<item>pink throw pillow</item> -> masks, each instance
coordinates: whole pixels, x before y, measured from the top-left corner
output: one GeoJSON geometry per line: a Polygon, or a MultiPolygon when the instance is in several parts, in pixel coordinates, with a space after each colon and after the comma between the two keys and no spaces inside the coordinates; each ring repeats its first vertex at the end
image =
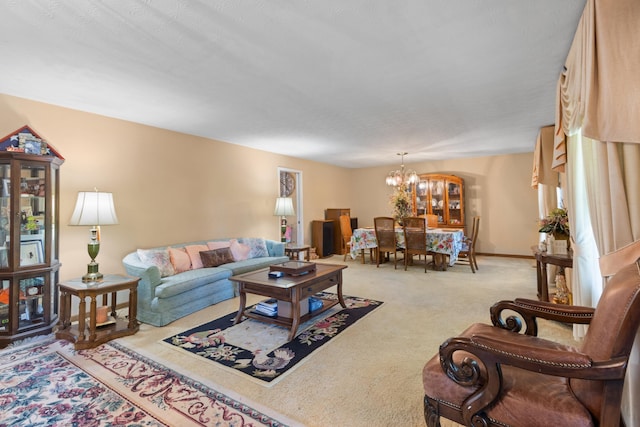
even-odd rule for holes
{"type": "Polygon", "coordinates": [[[239,243],[235,238],[230,241],[230,248],[234,261],[240,261],[248,259],[250,252],[251,248],[247,245],[239,243]]]}
{"type": "Polygon", "coordinates": [[[191,267],[193,270],[203,268],[203,264],[200,255],[200,251],[208,251],[209,249],[207,245],[201,244],[203,245],[195,245],[185,246],[185,249],[191,261],[191,267]]]}
{"type": "Polygon", "coordinates": [[[230,241],[212,241],[207,243],[207,247],[211,250],[221,249],[230,247],[230,241]]]}
{"type": "Polygon", "coordinates": [[[184,248],[175,248],[169,247],[169,251],[170,259],[177,273],[187,271],[191,269],[191,261],[189,256],[184,248]]]}

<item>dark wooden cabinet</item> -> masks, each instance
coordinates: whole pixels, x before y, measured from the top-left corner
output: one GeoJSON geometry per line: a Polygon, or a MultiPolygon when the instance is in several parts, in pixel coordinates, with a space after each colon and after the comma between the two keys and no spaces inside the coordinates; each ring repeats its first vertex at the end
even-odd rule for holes
{"type": "MultiPolygon", "coordinates": [[[[58,303],[57,285],[60,265],[59,258],[59,168],[64,159],[40,147],[44,142],[32,134],[22,146],[6,145],[6,140],[0,143],[0,177],[2,185],[0,196],[0,349],[12,342],[36,335],[50,333],[57,321],[58,303]]],[[[26,129],[21,129],[19,140],[28,133],[26,129]]]]}
{"type": "Polygon", "coordinates": [[[316,254],[322,258],[330,256],[334,253],[334,220],[314,220],[312,223],[312,246],[316,248],[316,254]]]}
{"type": "Polygon", "coordinates": [[[350,208],[333,208],[325,210],[325,220],[330,220],[334,222],[334,233],[333,244],[334,246],[333,253],[343,255],[346,250],[342,237],[342,233],[340,225],[339,218],[342,215],[346,215],[350,217],[350,208]]]}

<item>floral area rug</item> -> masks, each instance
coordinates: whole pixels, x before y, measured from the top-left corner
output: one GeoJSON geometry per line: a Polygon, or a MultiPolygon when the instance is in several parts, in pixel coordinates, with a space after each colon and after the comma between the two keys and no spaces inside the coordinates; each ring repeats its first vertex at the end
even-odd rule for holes
{"type": "MultiPolygon", "coordinates": [[[[165,339],[164,342],[187,352],[231,369],[236,372],[245,374],[263,385],[273,385],[315,351],[325,345],[346,329],[380,306],[383,302],[368,299],[343,295],[348,308],[342,308],[339,304],[307,321],[298,328],[297,335],[292,341],[288,340],[289,329],[251,319],[246,319],[237,325],[232,325],[237,311],[165,339]]],[[[315,296],[326,299],[337,299],[336,293],[322,292],[315,296]]]]}
{"type": "Polygon", "coordinates": [[[94,349],[75,351],[71,343],[52,338],[0,351],[0,426],[195,426],[284,426],[280,422],[198,382],[186,377],[113,342],[104,344],[94,349]]]}

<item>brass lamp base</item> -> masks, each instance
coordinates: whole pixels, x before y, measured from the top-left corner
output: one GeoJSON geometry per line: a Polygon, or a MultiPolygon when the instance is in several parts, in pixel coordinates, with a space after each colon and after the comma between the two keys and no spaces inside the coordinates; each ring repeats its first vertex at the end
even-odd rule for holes
{"type": "Polygon", "coordinates": [[[103,274],[98,271],[99,264],[92,260],[87,267],[87,274],[81,277],[83,282],[98,282],[103,280],[103,274]]]}
{"type": "Polygon", "coordinates": [[[91,262],[87,265],[87,274],[82,277],[82,282],[98,282],[103,280],[103,274],[98,271],[99,264],[95,260],[99,251],[100,247],[100,243],[96,240],[95,236],[95,232],[92,232],[92,239],[88,245],[88,252],[91,258],[91,262]]]}

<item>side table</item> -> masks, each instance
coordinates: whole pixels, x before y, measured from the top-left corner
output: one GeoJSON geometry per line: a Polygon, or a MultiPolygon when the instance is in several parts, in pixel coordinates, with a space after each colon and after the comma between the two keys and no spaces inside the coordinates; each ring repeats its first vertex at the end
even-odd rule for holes
{"type": "Polygon", "coordinates": [[[552,264],[561,267],[568,268],[572,268],[572,256],[569,254],[550,254],[546,252],[540,252],[535,245],[532,249],[536,262],[537,286],[537,295],[539,300],[549,302],[549,290],[547,278],[547,264],[552,264]]]}
{"type": "Polygon", "coordinates": [[[284,249],[285,255],[289,256],[290,259],[294,260],[298,260],[298,254],[301,252],[305,252],[305,260],[310,261],[310,245],[302,245],[286,244],[284,249]]]}
{"type": "Polygon", "coordinates": [[[135,334],[140,328],[136,318],[137,302],[137,287],[140,279],[121,275],[105,275],[102,281],[85,283],[80,278],[58,284],[60,295],[60,316],[56,338],[69,340],[74,343],[76,350],[92,348],[110,340],[120,337],[135,334]],[[129,290],[128,313],[128,319],[117,318],[116,308],[117,304],[117,291],[129,290]],[[110,309],[110,319],[99,325],[96,320],[97,309],[96,304],[97,296],[102,295],[102,305],[108,305],[108,294],[111,294],[110,309]],[[78,320],[77,324],[71,324],[71,295],[79,297],[78,320]],[[90,298],[90,309],[88,315],[88,330],[86,326],[87,321],[86,298],[90,298]]]}

